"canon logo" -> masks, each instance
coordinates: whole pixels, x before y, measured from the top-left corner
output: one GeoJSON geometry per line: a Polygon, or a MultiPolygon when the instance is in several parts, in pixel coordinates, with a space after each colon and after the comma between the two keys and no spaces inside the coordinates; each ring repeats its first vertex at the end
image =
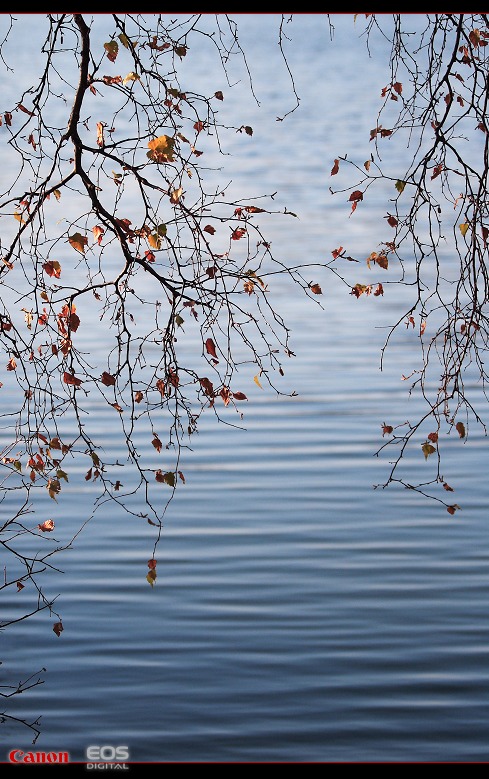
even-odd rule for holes
{"type": "Polygon", "coordinates": [[[25,763],[29,764],[34,763],[45,763],[49,764],[58,763],[69,763],[69,752],[24,752],[21,750],[15,749],[10,751],[8,756],[11,763],[25,763]]]}

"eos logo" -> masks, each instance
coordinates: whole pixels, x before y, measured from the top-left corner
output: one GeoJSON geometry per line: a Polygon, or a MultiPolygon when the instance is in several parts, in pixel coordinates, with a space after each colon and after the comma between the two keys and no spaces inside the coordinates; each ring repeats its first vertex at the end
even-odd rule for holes
{"type": "Polygon", "coordinates": [[[102,761],[105,762],[122,762],[129,759],[129,750],[128,746],[118,746],[106,745],[100,746],[96,745],[92,745],[87,748],[86,753],[87,760],[94,762],[102,761]]]}

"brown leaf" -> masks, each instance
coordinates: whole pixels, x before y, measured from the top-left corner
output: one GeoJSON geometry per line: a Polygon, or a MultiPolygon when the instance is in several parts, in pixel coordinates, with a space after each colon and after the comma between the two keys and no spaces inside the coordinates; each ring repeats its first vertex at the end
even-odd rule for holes
{"type": "Polygon", "coordinates": [[[116,381],[115,377],[108,373],[104,371],[101,376],[101,380],[104,385],[108,387],[110,386],[114,386],[116,382],[116,381]]]}
{"type": "Polygon", "coordinates": [[[58,637],[59,637],[64,628],[61,621],[57,622],[56,622],[53,627],[53,630],[58,637]]]}
{"type": "Polygon", "coordinates": [[[205,343],[206,350],[208,354],[210,354],[213,358],[217,360],[218,359],[214,342],[212,338],[208,338],[205,343]]]}
{"type": "Polygon", "coordinates": [[[463,438],[466,436],[466,432],[464,424],[462,422],[458,422],[456,425],[456,429],[459,434],[459,438],[463,438]]]}
{"type": "Polygon", "coordinates": [[[68,385],[79,386],[80,386],[82,382],[83,381],[68,372],[64,372],[63,379],[64,383],[68,385]]]}
{"type": "Polygon", "coordinates": [[[38,525],[39,530],[43,532],[49,532],[53,530],[55,526],[54,520],[50,519],[51,520],[46,520],[41,524],[38,525]]]}
{"type": "Polygon", "coordinates": [[[334,161],[334,165],[331,171],[331,174],[329,175],[335,175],[338,173],[339,169],[339,159],[335,159],[334,161]]]}
{"type": "Polygon", "coordinates": [[[355,202],[362,201],[363,199],[363,192],[359,190],[357,190],[350,194],[349,201],[351,202],[355,202]]]}
{"type": "Polygon", "coordinates": [[[60,278],[61,272],[61,267],[59,261],[49,261],[44,263],[42,267],[45,272],[51,277],[60,278]]]}
{"type": "Polygon", "coordinates": [[[152,442],[152,444],[157,451],[160,452],[163,446],[161,441],[158,436],[155,433],[152,442]]]}
{"type": "Polygon", "coordinates": [[[313,284],[311,284],[310,287],[311,291],[315,294],[320,295],[322,294],[322,290],[319,284],[317,283],[313,284]]]}

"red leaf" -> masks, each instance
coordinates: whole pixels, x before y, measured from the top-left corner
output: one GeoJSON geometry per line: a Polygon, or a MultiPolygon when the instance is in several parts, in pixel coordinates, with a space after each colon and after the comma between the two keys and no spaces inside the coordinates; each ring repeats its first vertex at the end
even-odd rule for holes
{"type": "Polygon", "coordinates": [[[42,267],[45,272],[51,277],[60,278],[61,272],[61,267],[58,261],[49,261],[44,263],[42,267]]]}
{"type": "Polygon", "coordinates": [[[206,377],[202,377],[204,378],[199,378],[199,381],[205,393],[208,397],[213,398],[214,396],[214,390],[212,382],[206,377]]]}
{"type": "Polygon", "coordinates": [[[79,378],[78,378],[69,373],[65,372],[64,371],[63,380],[67,385],[80,386],[82,382],[79,378]]]}
{"type": "Polygon", "coordinates": [[[337,159],[334,160],[334,165],[331,171],[331,175],[335,175],[338,173],[339,169],[339,160],[337,159]]]}
{"type": "Polygon", "coordinates": [[[157,451],[160,452],[162,448],[162,443],[158,436],[155,433],[153,441],[152,439],[152,444],[157,451]]]}
{"type": "Polygon", "coordinates": [[[313,293],[318,295],[322,294],[322,290],[319,284],[317,283],[310,285],[310,288],[313,293]]]}
{"type": "Polygon", "coordinates": [[[349,201],[351,202],[355,202],[363,200],[363,192],[359,190],[357,190],[350,194],[349,201]]]}
{"type": "Polygon", "coordinates": [[[240,392],[237,392],[233,393],[233,398],[237,400],[247,400],[247,396],[244,393],[240,392]]]}
{"type": "Polygon", "coordinates": [[[236,228],[233,232],[231,236],[232,240],[238,240],[242,238],[246,233],[246,229],[242,228],[236,228]]]}
{"type": "Polygon", "coordinates": [[[150,570],[154,570],[155,569],[157,564],[157,560],[153,558],[147,561],[149,562],[147,563],[148,567],[150,570]]]}
{"type": "Polygon", "coordinates": [[[205,343],[206,350],[208,354],[209,354],[217,360],[217,355],[214,342],[211,338],[208,338],[205,343]]]}
{"type": "Polygon", "coordinates": [[[58,622],[53,625],[53,630],[58,637],[59,637],[61,633],[63,630],[63,626],[61,621],[58,622]]]}
{"type": "Polygon", "coordinates": [[[207,225],[202,229],[206,232],[212,235],[216,232],[215,228],[214,227],[210,225],[207,225]]]}
{"type": "Polygon", "coordinates": [[[101,376],[101,380],[104,385],[108,387],[109,386],[114,386],[116,382],[116,381],[115,377],[108,373],[104,371],[101,376]]]}

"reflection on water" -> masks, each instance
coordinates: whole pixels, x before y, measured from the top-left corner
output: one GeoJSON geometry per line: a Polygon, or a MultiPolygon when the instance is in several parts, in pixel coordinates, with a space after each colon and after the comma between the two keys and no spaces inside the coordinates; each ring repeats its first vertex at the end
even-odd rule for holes
{"type": "MultiPolygon", "coordinates": [[[[249,397],[241,430],[204,417],[193,451],[184,453],[185,483],[172,504],[158,549],[158,579],[153,589],[146,582],[147,560],[152,556],[153,528],[108,504],[91,520],[72,548],[57,558],[64,573],[54,572],[45,579],[63,616],[64,633],[57,639],[44,613],[3,634],[4,677],[20,678],[44,665],[44,684],[17,698],[13,710],[17,717],[41,718],[40,750],[68,750],[72,760],[84,761],[89,744],[127,744],[133,761],[181,761],[488,760],[489,670],[487,479],[487,450],[482,436],[448,460],[446,478],[457,477],[457,500],[464,508],[454,517],[405,490],[371,488],[386,479],[387,458],[375,458],[385,417],[398,420],[416,412],[416,399],[408,401],[400,377],[413,355],[408,343],[396,347],[383,373],[379,369],[379,347],[399,300],[356,300],[325,275],[323,309],[281,291],[281,304],[292,330],[295,357],[285,364],[284,389],[297,391],[297,398],[280,398],[254,385],[252,371],[242,371],[242,389],[249,397]]],[[[325,34],[313,18],[297,21],[304,45],[296,55],[295,76],[302,107],[282,124],[274,120],[283,109],[282,84],[260,80],[262,109],[249,105],[262,147],[230,161],[237,187],[273,186],[301,219],[273,238],[288,261],[326,258],[337,245],[343,204],[330,202],[326,181],[333,157],[356,145],[358,125],[368,126],[371,120],[360,97],[370,84],[383,83],[379,67],[325,50],[325,34]],[[335,102],[346,80],[353,99],[335,102]],[[289,135],[301,138],[290,155],[289,135]]],[[[91,513],[91,491],[81,476],[68,505],[59,503],[68,538],[91,513]]],[[[107,450],[122,457],[119,438],[100,408],[93,407],[92,423],[103,427],[107,450]]],[[[3,749],[31,747],[29,735],[9,722],[2,726],[3,749]]],[[[351,240],[365,256],[371,249],[368,219],[351,221],[351,240]]],[[[254,36],[252,62],[258,71],[266,67],[266,47],[254,36]]],[[[425,462],[408,460],[413,479],[423,473],[425,462]]],[[[257,20],[242,19],[249,39],[257,20]]]]}

